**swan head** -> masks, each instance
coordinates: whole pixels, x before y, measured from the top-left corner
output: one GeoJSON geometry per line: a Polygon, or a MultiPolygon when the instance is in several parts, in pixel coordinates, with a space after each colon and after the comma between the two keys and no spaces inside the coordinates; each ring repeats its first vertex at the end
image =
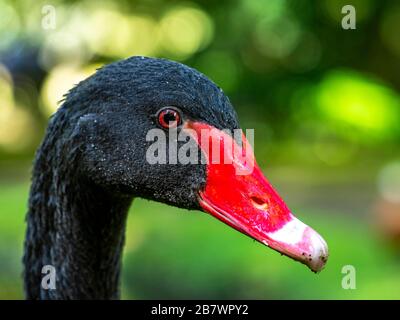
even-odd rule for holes
{"type": "Polygon", "coordinates": [[[266,178],[258,166],[250,143],[240,128],[237,115],[228,98],[218,86],[201,73],[182,64],[162,59],[133,57],[105,66],[71,90],[56,116],[69,118],[68,126],[65,130],[65,139],[71,146],[80,162],[77,175],[83,175],[93,183],[109,192],[129,197],[140,197],[161,202],[183,208],[205,211],[230,226],[269,247],[305,264],[313,271],[318,272],[324,267],[328,257],[327,244],[319,234],[296,218],[266,178]]]}

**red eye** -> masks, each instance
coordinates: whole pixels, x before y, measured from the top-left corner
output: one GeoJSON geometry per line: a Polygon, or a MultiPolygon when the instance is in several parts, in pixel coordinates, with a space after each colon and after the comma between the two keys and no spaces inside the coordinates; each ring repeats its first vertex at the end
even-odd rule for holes
{"type": "Polygon", "coordinates": [[[181,117],[178,111],[174,109],[170,108],[166,108],[161,110],[160,110],[157,117],[159,125],[164,128],[174,128],[181,124],[181,117]]]}

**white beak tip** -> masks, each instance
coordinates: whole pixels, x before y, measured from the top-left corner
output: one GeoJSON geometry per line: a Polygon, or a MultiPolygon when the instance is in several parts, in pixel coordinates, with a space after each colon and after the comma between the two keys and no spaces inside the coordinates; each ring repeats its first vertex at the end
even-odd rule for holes
{"type": "Polygon", "coordinates": [[[311,236],[309,240],[312,245],[310,249],[311,249],[309,253],[304,253],[305,263],[313,272],[317,273],[321,271],[325,266],[327,262],[329,256],[327,243],[325,241],[320,235],[310,228],[311,232],[310,233],[311,236]]]}
{"type": "MultiPolygon", "coordinates": [[[[324,268],[329,256],[327,243],[325,241],[317,232],[296,218],[293,217],[293,219],[276,232],[267,234],[271,242],[269,245],[274,249],[308,266],[313,272],[318,273],[324,268]]],[[[263,242],[267,243],[268,241],[263,242]]]]}

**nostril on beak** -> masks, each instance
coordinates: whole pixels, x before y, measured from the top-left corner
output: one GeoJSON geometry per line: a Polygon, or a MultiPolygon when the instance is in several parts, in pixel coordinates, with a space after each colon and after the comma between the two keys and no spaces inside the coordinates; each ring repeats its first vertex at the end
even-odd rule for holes
{"type": "Polygon", "coordinates": [[[267,202],[263,199],[257,196],[250,196],[250,199],[253,204],[257,209],[262,210],[267,210],[268,206],[267,202]]]}

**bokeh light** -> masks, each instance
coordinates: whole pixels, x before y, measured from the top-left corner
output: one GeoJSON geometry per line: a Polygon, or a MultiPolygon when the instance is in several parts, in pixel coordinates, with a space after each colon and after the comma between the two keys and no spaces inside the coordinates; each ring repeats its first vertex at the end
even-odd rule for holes
{"type": "Polygon", "coordinates": [[[54,32],[46,37],[41,48],[39,61],[42,67],[47,70],[50,70],[54,67],[60,64],[70,64],[78,66],[88,62],[91,56],[81,38],[66,30],[61,30],[63,31],[54,32]]]}
{"type": "Polygon", "coordinates": [[[99,54],[110,57],[125,57],[135,55],[152,55],[156,53],[157,47],[158,27],[156,21],[151,17],[143,15],[126,15],[116,10],[96,9],[90,17],[84,32],[85,39],[93,51],[99,54]]]}
{"type": "Polygon", "coordinates": [[[265,21],[272,22],[278,19],[284,15],[287,11],[287,0],[242,0],[240,4],[240,9],[246,11],[253,17],[261,19],[265,21]]]}
{"type": "Polygon", "coordinates": [[[0,0],[0,10],[1,14],[0,25],[0,50],[11,44],[14,39],[18,36],[20,29],[20,19],[16,11],[13,6],[6,2],[0,0]]]}
{"type": "Polygon", "coordinates": [[[301,33],[301,29],[294,18],[288,17],[282,17],[275,20],[264,19],[259,21],[255,28],[254,39],[259,50],[267,56],[275,58],[282,58],[288,56],[296,47],[300,39],[301,33]]]}
{"type": "Polygon", "coordinates": [[[400,100],[398,95],[393,91],[383,85],[373,81],[359,74],[341,71],[329,73],[322,83],[316,95],[317,102],[320,109],[325,115],[331,118],[350,126],[350,129],[358,130],[368,138],[374,137],[379,138],[392,134],[398,127],[399,120],[400,100]]]}
{"type": "Polygon", "coordinates": [[[168,54],[177,59],[184,59],[207,46],[212,39],[214,30],[212,21],[204,11],[194,7],[179,7],[181,6],[170,9],[160,21],[160,33],[161,31],[160,41],[163,48],[168,54]]]}
{"type": "Polygon", "coordinates": [[[34,124],[29,113],[24,107],[16,105],[13,95],[13,86],[11,76],[6,68],[0,64],[0,144],[0,149],[13,153],[22,151],[29,147],[32,142],[34,124]]]}
{"type": "MultiPolygon", "coordinates": [[[[382,197],[387,201],[395,203],[400,204],[400,161],[392,162],[386,165],[380,172],[378,182],[379,191],[382,197]]],[[[400,217],[400,210],[399,212],[399,219],[400,217]]]]}
{"type": "Polygon", "coordinates": [[[71,88],[95,72],[101,65],[96,64],[92,65],[89,65],[83,68],[79,68],[72,66],[66,65],[62,65],[55,68],[52,71],[46,79],[43,88],[41,98],[41,105],[43,113],[48,116],[52,115],[56,111],[60,105],[60,103],[71,88]]]}
{"type": "Polygon", "coordinates": [[[398,126],[400,114],[400,99],[396,92],[383,84],[364,75],[348,70],[336,70],[328,73],[323,79],[318,86],[308,91],[309,95],[303,99],[294,99],[295,104],[299,103],[303,105],[303,109],[308,109],[313,106],[316,108],[313,116],[319,116],[322,121],[324,121],[324,126],[328,125],[335,132],[343,137],[366,143],[376,143],[385,139],[394,139],[398,133],[399,128],[398,126]]]}

